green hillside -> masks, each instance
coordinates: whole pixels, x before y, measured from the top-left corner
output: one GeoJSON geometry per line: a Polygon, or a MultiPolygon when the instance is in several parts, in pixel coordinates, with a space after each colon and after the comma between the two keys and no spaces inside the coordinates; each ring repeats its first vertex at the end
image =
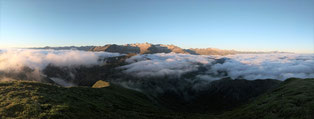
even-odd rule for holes
{"type": "Polygon", "coordinates": [[[259,97],[255,100],[248,104],[238,108],[230,112],[224,114],[221,118],[230,119],[314,119],[314,79],[299,79],[291,78],[283,82],[280,87],[265,94],[259,97]]]}
{"type": "Polygon", "coordinates": [[[93,118],[91,119],[106,118],[155,118],[169,118],[167,117],[175,118],[177,115],[169,115],[163,111],[153,103],[144,95],[138,92],[112,85],[110,87],[102,88],[77,87],[67,88],[60,87],[52,85],[35,82],[12,82],[0,83],[0,119],[11,118],[27,119],[32,118],[46,118],[61,119],[65,118],[70,119],[86,119],[93,118]]]}
{"type": "MultiPolygon", "coordinates": [[[[48,119],[129,119],[139,119],[164,118],[171,119],[175,118],[180,119],[184,118],[197,119],[271,119],[313,119],[314,115],[314,79],[288,79],[282,83],[276,88],[248,101],[242,105],[236,107],[230,111],[215,115],[211,115],[210,112],[201,114],[183,111],[183,112],[171,110],[157,103],[159,101],[153,100],[142,93],[117,86],[112,84],[108,87],[102,88],[76,87],[66,88],[44,83],[19,81],[9,82],[0,82],[0,118],[3,119],[9,118],[26,119],[35,119],[39,118],[48,119]]],[[[198,107],[190,107],[194,109],[198,107]]],[[[96,86],[99,87],[100,83],[96,86]]]]}

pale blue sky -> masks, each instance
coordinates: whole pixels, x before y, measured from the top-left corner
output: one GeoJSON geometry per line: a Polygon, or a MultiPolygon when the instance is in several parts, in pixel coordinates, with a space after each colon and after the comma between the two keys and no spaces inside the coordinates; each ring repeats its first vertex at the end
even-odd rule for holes
{"type": "Polygon", "coordinates": [[[185,48],[204,48],[211,47],[225,49],[230,49],[252,51],[288,51],[293,52],[314,53],[314,0],[1,0],[1,15],[0,48],[13,47],[65,46],[70,45],[104,45],[108,43],[124,44],[129,43],[141,43],[145,42],[163,44],[173,44],[185,48]]]}

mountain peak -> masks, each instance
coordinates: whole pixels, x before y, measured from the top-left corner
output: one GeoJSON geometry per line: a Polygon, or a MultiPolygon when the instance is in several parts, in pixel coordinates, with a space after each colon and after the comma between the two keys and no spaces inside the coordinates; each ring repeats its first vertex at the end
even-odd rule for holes
{"type": "Polygon", "coordinates": [[[184,49],[179,47],[172,44],[168,45],[162,44],[155,44],[147,43],[148,42],[144,43],[126,44],[124,45],[108,44],[104,46],[99,46],[91,48],[90,51],[100,51],[113,52],[126,54],[130,53],[141,54],[145,54],[164,53],[170,53],[170,52],[186,54],[205,55],[220,55],[235,54],[236,51],[223,50],[210,48],[204,49],[184,49]]]}

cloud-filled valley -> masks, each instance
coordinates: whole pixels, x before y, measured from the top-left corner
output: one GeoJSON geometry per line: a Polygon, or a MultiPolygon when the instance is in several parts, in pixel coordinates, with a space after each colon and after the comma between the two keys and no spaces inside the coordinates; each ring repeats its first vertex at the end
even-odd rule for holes
{"type": "Polygon", "coordinates": [[[7,50],[0,54],[0,71],[20,70],[22,67],[26,66],[32,69],[34,69],[43,70],[47,65],[51,64],[57,66],[70,66],[68,67],[74,66],[78,66],[82,65],[85,66],[98,65],[99,63],[99,59],[102,58],[119,56],[120,54],[116,53],[98,52],[97,53],[91,52],[82,51],[74,50],[40,50],[22,49],[18,49],[16,50],[7,50]]]}
{"type": "MultiPolygon", "coordinates": [[[[287,53],[275,54],[242,54],[222,56],[197,55],[169,53],[145,54],[137,55],[123,54],[104,52],[92,52],[73,50],[42,50],[18,49],[16,50],[4,50],[0,55],[0,81],[25,80],[31,80],[55,84],[66,87],[79,86],[92,86],[96,81],[102,80],[131,89],[139,91],[151,97],[166,101],[176,100],[176,103],[197,104],[200,102],[215,101],[223,99],[223,103],[233,104],[233,100],[235,104],[255,96],[272,87],[278,86],[279,82],[291,77],[300,78],[314,78],[314,54],[291,54],[287,53]]],[[[186,106],[187,110],[190,107],[186,106]]]]}
{"type": "Polygon", "coordinates": [[[214,71],[220,70],[227,71],[229,77],[234,78],[242,77],[245,79],[253,80],[256,79],[275,79],[284,80],[288,78],[294,77],[301,78],[314,78],[314,54],[294,54],[284,53],[282,54],[243,54],[226,56],[231,59],[222,64],[217,64],[212,67],[214,71]]]}
{"type": "Polygon", "coordinates": [[[230,77],[233,79],[241,78],[250,80],[259,79],[277,79],[282,80],[293,77],[302,78],[314,78],[314,55],[310,54],[291,54],[287,53],[277,54],[243,54],[224,56],[213,56],[197,55],[175,54],[170,53],[166,54],[160,53],[162,54],[158,54],[138,55],[126,60],[126,61],[131,64],[121,67],[127,69],[123,72],[129,73],[135,75],[139,77],[143,77],[171,75],[179,76],[185,73],[198,70],[199,67],[205,67],[206,71],[199,75],[203,77],[203,78],[216,76],[217,77],[230,77]],[[219,72],[225,72],[225,75],[219,75],[219,72]],[[221,59],[224,62],[216,62],[221,59]]]}
{"type": "MultiPolygon", "coordinates": [[[[33,80],[42,81],[42,78],[47,78],[43,71],[47,66],[66,67],[73,68],[82,66],[87,67],[101,64],[103,59],[110,57],[120,56],[120,54],[116,53],[98,52],[98,53],[82,51],[74,50],[44,50],[22,49],[11,49],[7,50],[3,50],[0,56],[0,78],[4,79],[21,80],[33,80]]],[[[69,72],[64,72],[67,73],[69,72]]]]}
{"type": "Polygon", "coordinates": [[[140,77],[158,77],[169,76],[180,77],[181,75],[189,72],[198,70],[198,68],[202,65],[207,65],[215,61],[211,56],[192,55],[186,54],[180,54],[170,53],[166,54],[165,53],[161,53],[157,54],[150,54],[133,56],[125,61],[130,64],[120,67],[121,69],[125,69],[124,72],[130,74],[140,77]]]}
{"type": "MultiPolygon", "coordinates": [[[[273,79],[284,80],[291,77],[302,78],[314,78],[314,54],[294,54],[290,53],[272,54],[242,54],[222,56],[193,55],[187,54],[165,53],[158,53],[156,54],[149,54],[137,55],[125,59],[125,63],[113,68],[125,74],[140,78],[163,77],[186,78],[182,76],[192,72],[195,74],[195,78],[206,80],[214,80],[226,77],[229,77],[233,79],[245,79],[249,80],[260,79],[273,79]]],[[[22,49],[10,50],[3,50],[0,56],[0,71],[3,73],[14,72],[18,72],[27,67],[31,69],[35,72],[41,73],[47,66],[52,65],[56,67],[77,67],[82,66],[86,67],[95,66],[100,66],[107,63],[102,60],[111,57],[123,56],[123,54],[103,52],[92,52],[73,50],[40,50],[22,49]]]]}

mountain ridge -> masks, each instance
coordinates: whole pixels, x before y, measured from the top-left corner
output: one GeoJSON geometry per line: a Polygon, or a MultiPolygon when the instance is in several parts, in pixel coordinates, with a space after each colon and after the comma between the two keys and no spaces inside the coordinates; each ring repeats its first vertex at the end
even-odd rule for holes
{"type": "Polygon", "coordinates": [[[244,54],[256,54],[277,53],[291,53],[289,52],[271,51],[267,52],[257,51],[246,51],[228,50],[216,48],[191,48],[185,49],[175,45],[171,44],[162,44],[142,43],[133,43],[131,44],[126,44],[122,45],[114,44],[107,44],[103,46],[73,46],[53,47],[48,47],[50,46],[43,47],[29,48],[32,49],[43,49],[64,50],[74,50],[72,49],[79,50],[97,52],[101,52],[101,51],[118,53],[125,54],[145,54],[164,53],[172,53],[170,52],[186,54],[199,55],[223,55],[244,54]]]}
{"type": "Polygon", "coordinates": [[[184,49],[175,45],[169,44],[171,45],[161,44],[141,43],[137,43],[133,44],[128,44],[122,45],[112,44],[108,44],[104,46],[98,46],[92,47],[89,51],[99,52],[100,51],[113,52],[120,53],[124,53],[129,54],[127,53],[144,54],[164,53],[170,53],[170,52],[186,54],[201,55],[224,55],[243,54],[254,54],[273,53],[288,53],[286,52],[281,52],[277,51],[265,52],[242,51],[230,50],[226,50],[215,48],[194,48],[184,49]]]}

